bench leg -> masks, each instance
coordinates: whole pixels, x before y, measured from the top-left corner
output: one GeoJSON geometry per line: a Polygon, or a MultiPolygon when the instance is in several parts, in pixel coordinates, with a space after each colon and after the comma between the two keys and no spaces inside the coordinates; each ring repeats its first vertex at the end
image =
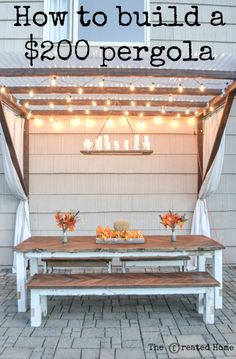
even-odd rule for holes
{"type": "Polygon", "coordinates": [[[45,318],[47,315],[47,296],[41,296],[41,302],[42,314],[45,318]]]}
{"type": "MultiPolygon", "coordinates": [[[[199,294],[198,299],[197,307],[197,311],[199,314],[203,314],[204,302],[204,296],[203,294],[199,294]]],[[[197,261],[198,259],[198,271],[200,272],[204,272],[205,270],[205,264],[206,260],[205,256],[198,256],[197,261]]]]}
{"type": "Polygon", "coordinates": [[[112,273],[112,261],[109,261],[108,266],[108,273],[112,273]]]}
{"type": "Polygon", "coordinates": [[[41,307],[40,294],[38,290],[31,289],[31,326],[34,327],[38,327],[41,325],[42,319],[42,311],[41,307]]]}
{"type": "Polygon", "coordinates": [[[204,295],[204,308],[203,319],[206,324],[214,324],[214,288],[207,288],[206,292],[204,295]]]}

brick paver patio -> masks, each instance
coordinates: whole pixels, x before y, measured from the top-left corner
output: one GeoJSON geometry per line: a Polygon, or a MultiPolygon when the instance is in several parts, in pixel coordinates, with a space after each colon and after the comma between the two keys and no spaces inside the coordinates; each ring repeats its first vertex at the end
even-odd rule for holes
{"type": "Polygon", "coordinates": [[[224,273],[224,309],[216,311],[215,325],[204,325],[200,315],[195,312],[194,306],[195,300],[194,296],[148,297],[85,297],[81,298],[61,297],[52,297],[49,301],[49,314],[40,328],[30,328],[30,313],[17,313],[15,277],[9,270],[4,269],[0,271],[0,358],[11,359],[96,359],[114,359],[193,358],[218,358],[227,357],[236,358],[236,267],[226,267],[224,273]]]}

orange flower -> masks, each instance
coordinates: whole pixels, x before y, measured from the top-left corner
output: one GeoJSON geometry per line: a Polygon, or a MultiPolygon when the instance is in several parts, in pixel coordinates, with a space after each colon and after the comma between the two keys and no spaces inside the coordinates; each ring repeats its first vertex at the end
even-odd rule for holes
{"type": "Polygon", "coordinates": [[[75,230],[76,222],[76,217],[78,216],[79,212],[80,211],[74,212],[62,212],[58,211],[55,215],[55,219],[58,227],[63,229],[64,230],[73,231],[75,230]]]}
{"type": "Polygon", "coordinates": [[[185,214],[181,216],[176,213],[172,213],[170,210],[169,212],[163,215],[160,215],[161,221],[160,223],[166,228],[170,227],[173,231],[177,225],[178,226],[181,228],[185,225],[184,224],[187,220],[185,214]]]}

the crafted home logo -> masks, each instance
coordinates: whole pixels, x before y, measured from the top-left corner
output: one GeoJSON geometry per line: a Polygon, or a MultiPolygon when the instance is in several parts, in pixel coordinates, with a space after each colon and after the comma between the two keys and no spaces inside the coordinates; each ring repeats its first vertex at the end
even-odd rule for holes
{"type": "MultiPolygon", "coordinates": [[[[161,6],[154,7],[155,11],[128,11],[124,5],[114,4],[114,8],[107,13],[103,11],[91,11],[84,6],[80,6],[76,13],[72,13],[65,11],[32,12],[31,6],[26,6],[14,5],[16,17],[14,25],[19,28],[33,25],[39,27],[49,26],[54,27],[61,27],[65,26],[66,22],[76,17],[79,28],[87,29],[91,26],[99,31],[99,29],[108,26],[110,13],[115,14],[116,24],[118,28],[126,29],[128,35],[130,27],[142,28],[146,30],[157,27],[158,28],[165,27],[190,29],[197,28],[197,31],[203,31],[203,25],[200,15],[200,6],[189,6],[189,11],[183,14],[177,6],[166,6],[164,11],[161,6]],[[168,12],[168,23],[163,20],[168,12]]],[[[209,45],[205,44],[197,48],[192,48],[196,46],[190,39],[182,42],[181,47],[177,46],[173,46],[167,47],[165,43],[160,43],[160,46],[149,47],[145,45],[139,46],[99,46],[101,61],[100,67],[108,67],[116,59],[124,62],[131,60],[135,63],[140,62],[148,55],[150,59],[150,66],[157,67],[165,66],[166,58],[173,62],[182,61],[190,62],[201,61],[210,61],[214,60],[214,51],[209,45]]],[[[35,59],[53,61],[57,58],[65,61],[73,57],[81,61],[88,59],[91,53],[91,44],[86,38],[69,40],[67,39],[59,39],[56,44],[49,39],[42,41],[36,41],[32,32],[29,39],[25,44],[25,56],[33,67],[35,59]]],[[[213,27],[221,27],[226,26],[223,13],[216,9],[207,14],[209,24],[213,27]]]]}

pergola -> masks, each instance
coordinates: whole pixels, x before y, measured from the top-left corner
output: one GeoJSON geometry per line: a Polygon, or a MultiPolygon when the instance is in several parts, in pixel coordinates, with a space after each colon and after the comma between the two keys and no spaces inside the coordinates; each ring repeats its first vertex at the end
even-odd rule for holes
{"type": "MultiPolygon", "coordinates": [[[[0,65],[1,102],[26,119],[30,119],[41,116],[45,118],[61,116],[68,118],[72,116],[88,117],[95,116],[111,116],[115,118],[122,115],[133,117],[150,118],[154,116],[163,116],[167,118],[178,118],[182,119],[192,117],[196,121],[198,142],[199,162],[198,166],[199,178],[198,188],[200,189],[204,176],[202,169],[202,159],[203,135],[202,126],[204,118],[220,107],[224,108],[223,114],[207,168],[207,173],[216,155],[227,120],[235,93],[235,84],[236,76],[234,59],[225,56],[217,58],[214,62],[214,68],[206,64],[201,65],[194,63],[188,69],[184,63],[174,67],[170,64],[164,69],[145,67],[128,67],[104,68],[106,69],[96,67],[95,56],[93,63],[90,67],[76,67],[74,63],[69,63],[68,67],[61,67],[61,62],[54,67],[43,67],[43,63],[37,64],[38,68],[29,68],[19,56],[12,59],[3,56],[0,65]]],[[[26,194],[28,194],[29,150],[28,132],[29,123],[25,120],[24,143],[24,174],[21,173],[14,147],[3,111],[2,106],[0,119],[14,165],[26,194]]]]}

